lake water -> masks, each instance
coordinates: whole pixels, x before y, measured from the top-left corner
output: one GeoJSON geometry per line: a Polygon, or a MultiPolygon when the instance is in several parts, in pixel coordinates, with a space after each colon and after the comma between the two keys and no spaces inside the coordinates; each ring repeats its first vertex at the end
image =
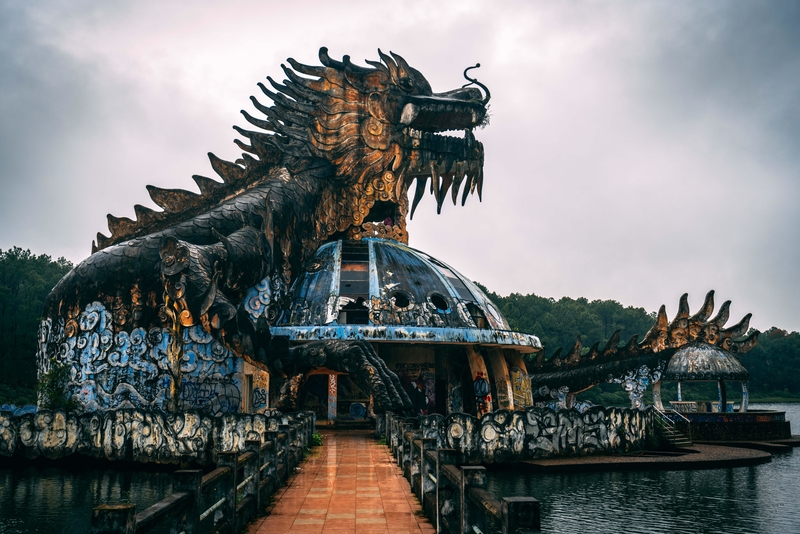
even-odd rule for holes
{"type": "MultiPolygon", "coordinates": [[[[498,496],[532,496],[540,500],[542,533],[613,533],[620,532],[643,533],[781,533],[800,532],[800,449],[789,453],[774,454],[770,463],[749,467],[685,471],[642,471],[571,474],[521,474],[517,471],[490,471],[488,483],[489,491],[498,496]]],[[[795,434],[800,427],[800,404],[757,404],[753,403],[751,409],[784,410],[795,434]]]]}
{"type": "MultiPolygon", "coordinates": [[[[543,533],[603,532],[669,533],[775,533],[800,532],[800,450],[774,455],[771,463],[751,467],[687,471],[636,471],[554,475],[521,474],[517,471],[492,471],[489,477],[490,490],[497,496],[533,496],[541,501],[543,533]]],[[[105,502],[135,502],[139,512],[172,492],[172,476],[168,472],[98,469],[66,469],[26,467],[17,469],[0,469],[0,534],[65,534],[88,532],[92,507],[105,502]]],[[[752,409],[784,410],[796,434],[800,425],[800,404],[753,404],[752,409]]]]}

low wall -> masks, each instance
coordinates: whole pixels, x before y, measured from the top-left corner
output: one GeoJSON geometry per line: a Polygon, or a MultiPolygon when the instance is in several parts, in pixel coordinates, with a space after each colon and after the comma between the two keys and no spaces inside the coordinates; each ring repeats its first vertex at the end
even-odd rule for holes
{"type": "Polygon", "coordinates": [[[574,409],[557,411],[547,408],[529,408],[523,411],[498,410],[477,418],[468,414],[432,415],[406,419],[390,414],[386,424],[387,434],[393,423],[402,422],[409,430],[419,430],[420,437],[436,439],[437,448],[453,449],[460,454],[461,463],[480,464],[511,462],[546,457],[628,452],[643,449],[652,432],[653,426],[652,408],[642,410],[596,406],[580,412],[574,409]]]}
{"type": "MultiPolygon", "coordinates": [[[[214,462],[216,453],[244,451],[246,440],[263,440],[265,432],[279,432],[296,433],[297,422],[302,421],[306,423],[302,432],[309,432],[313,427],[313,414],[306,412],[264,415],[244,414],[227,414],[215,417],[195,412],[168,413],[138,409],[123,409],[81,414],[46,410],[16,416],[6,411],[0,411],[0,457],[15,457],[59,459],[74,454],[109,460],[122,460],[161,463],[175,463],[191,461],[206,464],[214,462]]],[[[300,442],[296,435],[292,440],[300,442]]]]}

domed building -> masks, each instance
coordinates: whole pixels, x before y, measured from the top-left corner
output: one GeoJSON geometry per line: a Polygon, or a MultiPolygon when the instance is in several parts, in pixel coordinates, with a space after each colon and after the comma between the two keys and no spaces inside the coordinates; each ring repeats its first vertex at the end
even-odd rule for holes
{"type": "MultiPolygon", "coordinates": [[[[272,331],[273,335],[286,336],[293,343],[330,339],[368,340],[391,370],[395,371],[419,413],[442,413],[465,412],[477,415],[496,409],[523,408],[532,405],[523,355],[542,350],[537,336],[512,331],[498,309],[474,283],[440,260],[397,241],[378,238],[364,238],[358,241],[338,240],[323,244],[290,289],[290,304],[272,331]]],[[[327,376],[309,377],[300,395],[301,408],[316,410],[321,417],[331,419],[343,416],[357,418],[369,410],[369,397],[355,382],[326,369],[315,372],[327,376]]]]}

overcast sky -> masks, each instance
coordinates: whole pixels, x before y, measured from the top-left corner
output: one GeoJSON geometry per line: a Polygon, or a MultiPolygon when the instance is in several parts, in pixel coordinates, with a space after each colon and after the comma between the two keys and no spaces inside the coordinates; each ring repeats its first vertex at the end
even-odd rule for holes
{"type": "Polygon", "coordinates": [[[471,197],[464,208],[447,205],[437,217],[433,197],[424,199],[409,227],[411,246],[426,251],[497,292],[612,299],[652,311],[664,303],[672,316],[682,293],[689,292],[693,312],[709,289],[717,289],[717,302],[733,299],[732,320],[752,311],[754,327],[800,330],[800,2],[491,2],[301,2],[113,2],[0,0],[0,250],[15,245],[77,262],[88,256],[96,231],[106,231],[105,213],[133,217],[133,204],[151,205],[145,184],[193,189],[192,174],[212,175],[206,151],[231,160],[239,157],[231,125],[245,123],[239,112],[267,75],[283,79],[280,64],[290,57],[315,65],[319,46],[328,46],[332,57],[350,54],[354,60],[377,59],[377,49],[399,53],[426,75],[436,92],[461,87],[463,68],[480,61],[476,76],[492,90],[491,125],[477,133],[486,151],[484,202],[471,197]]]}

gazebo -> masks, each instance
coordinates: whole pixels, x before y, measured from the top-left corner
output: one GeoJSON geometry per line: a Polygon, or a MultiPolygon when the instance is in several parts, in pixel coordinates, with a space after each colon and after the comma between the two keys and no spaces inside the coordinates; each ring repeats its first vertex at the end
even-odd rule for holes
{"type": "MultiPolygon", "coordinates": [[[[678,385],[678,401],[669,402],[675,411],[686,413],[714,411],[725,412],[729,411],[727,398],[726,381],[737,381],[741,383],[742,391],[742,400],[739,412],[746,412],[748,407],[748,393],[747,384],[750,378],[750,374],[733,354],[720,347],[703,342],[694,342],[679,349],[670,359],[662,376],[662,381],[676,381],[678,385]],[[699,405],[697,401],[683,401],[681,391],[681,383],[688,381],[714,381],[718,383],[719,401],[714,410],[714,406],[708,407],[703,403],[699,405]]],[[[656,408],[663,411],[660,389],[661,381],[653,383],[653,392],[654,404],[656,408]]]]}

